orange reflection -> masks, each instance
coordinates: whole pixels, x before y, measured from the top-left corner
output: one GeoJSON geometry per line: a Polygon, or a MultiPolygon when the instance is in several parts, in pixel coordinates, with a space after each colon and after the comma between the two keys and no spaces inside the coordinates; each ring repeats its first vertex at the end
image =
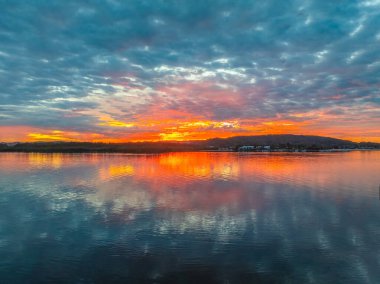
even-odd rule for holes
{"type": "Polygon", "coordinates": [[[36,167],[47,167],[45,166],[51,167],[56,169],[61,168],[63,161],[63,154],[56,153],[52,154],[31,153],[27,156],[30,165],[36,167]]]}
{"type": "Polygon", "coordinates": [[[99,176],[101,180],[105,180],[107,179],[116,177],[133,175],[135,172],[135,170],[133,166],[131,165],[111,165],[107,168],[101,168],[99,171],[99,176]]]}
{"type": "MultiPolygon", "coordinates": [[[[140,156],[132,156],[116,159],[116,164],[99,169],[99,179],[115,184],[120,183],[120,187],[124,189],[125,185],[125,178],[129,177],[133,181],[134,187],[142,184],[154,201],[161,207],[187,211],[193,209],[210,211],[227,206],[231,210],[237,210],[245,207],[259,209],[264,206],[264,192],[253,190],[247,198],[247,190],[252,184],[249,180],[261,181],[265,179],[274,181],[294,172],[302,172],[303,163],[294,162],[281,155],[241,155],[237,153],[216,153],[195,152],[191,153],[171,153],[158,155],[140,156]]],[[[115,192],[109,191],[109,186],[102,194],[114,196],[115,192]]],[[[129,189],[128,193],[139,197],[142,192],[133,192],[129,189]]]]}
{"type": "Polygon", "coordinates": [[[85,198],[97,205],[102,200],[114,200],[120,208],[149,208],[154,205],[162,209],[210,211],[219,209],[237,211],[246,208],[258,210],[265,208],[267,188],[275,184],[298,189],[312,188],[315,194],[326,189],[337,191],[344,189],[360,190],[363,195],[363,190],[371,190],[378,187],[378,178],[375,174],[380,166],[380,151],[356,151],[345,153],[213,153],[200,152],[192,153],[172,153],[156,155],[120,155],[86,154],[82,155],[56,154],[0,154],[0,172],[27,172],[36,173],[47,168],[58,169],[71,168],[76,170],[60,172],[60,183],[85,185],[95,189],[85,198]],[[363,189],[363,184],[368,186],[363,189]]]}
{"type": "Polygon", "coordinates": [[[239,176],[240,166],[237,162],[237,160],[231,159],[230,155],[222,153],[216,156],[208,153],[171,153],[164,155],[160,155],[158,159],[158,163],[161,169],[165,171],[179,173],[184,176],[207,177],[214,177],[233,180],[239,176]],[[212,156],[217,157],[217,159],[213,159],[212,156]]]}
{"type": "Polygon", "coordinates": [[[98,165],[103,159],[105,155],[91,154],[74,154],[52,153],[0,153],[0,169],[3,171],[16,171],[20,172],[27,171],[41,170],[41,168],[47,168],[56,169],[67,168],[80,167],[84,165],[91,166],[98,165]]]}

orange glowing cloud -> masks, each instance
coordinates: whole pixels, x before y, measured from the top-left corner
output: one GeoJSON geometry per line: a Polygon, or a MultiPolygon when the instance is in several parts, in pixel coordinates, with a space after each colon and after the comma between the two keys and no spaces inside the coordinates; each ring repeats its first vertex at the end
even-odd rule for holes
{"type": "Polygon", "coordinates": [[[118,127],[122,127],[129,128],[135,126],[135,124],[133,123],[127,123],[113,119],[113,118],[106,116],[102,116],[101,118],[100,116],[100,121],[103,121],[97,125],[102,126],[118,127]]]}
{"type": "Polygon", "coordinates": [[[51,130],[43,130],[39,132],[35,132],[27,133],[27,137],[26,141],[31,142],[46,142],[55,141],[74,142],[85,141],[96,142],[100,139],[102,141],[103,135],[96,133],[88,133],[68,131],[55,130],[49,131],[51,130]]]}
{"type": "Polygon", "coordinates": [[[69,137],[65,136],[65,133],[62,131],[58,130],[54,130],[49,133],[29,133],[28,136],[31,140],[36,141],[76,141],[76,139],[69,137]]]}

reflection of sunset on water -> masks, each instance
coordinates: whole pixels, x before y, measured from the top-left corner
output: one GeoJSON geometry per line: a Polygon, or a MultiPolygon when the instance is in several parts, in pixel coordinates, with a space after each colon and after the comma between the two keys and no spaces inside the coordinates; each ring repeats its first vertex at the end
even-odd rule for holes
{"type": "MultiPolygon", "coordinates": [[[[376,179],[371,170],[376,168],[377,164],[366,164],[366,158],[370,153],[363,151],[355,151],[344,153],[232,153],[193,152],[187,153],[172,153],[152,155],[104,154],[49,154],[37,153],[3,154],[0,164],[2,171],[16,169],[20,171],[27,170],[37,170],[41,168],[61,169],[80,168],[85,165],[92,169],[91,174],[106,182],[115,182],[126,179],[133,180],[134,183],[141,183],[148,184],[156,191],[164,191],[168,188],[173,188],[181,190],[197,183],[204,183],[208,180],[219,180],[222,185],[231,184],[235,181],[267,181],[302,185],[315,184],[324,187],[338,183],[352,184],[351,188],[365,180],[376,184],[376,179]],[[363,171],[358,176],[358,170],[365,164],[369,170],[363,171]],[[343,160],[345,164],[345,169],[338,166],[343,160]]],[[[379,152],[371,152],[371,155],[379,155],[379,152]]]]}
{"type": "Polygon", "coordinates": [[[30,166],[41,167],[48,165],[52,167],[57,169],[61,167],[62,165],[63,159],[63,155],[58,153],[50,154],[31,153],[28,156],[30,166]]]}
{"type": "Polygon", "coordinates": [[[159,208],[186,211],[190,210],[213,211],[222,209],[237,213],[248,208],[259,210],[265,207],[268,189],[276,185],[280,185],[301,188],[313,188],[314,194],[320,194],[326,189],[338,191],[344,188],[356,191],[360,190],[363,182],[377,182],[371,171],[377,164],[366,164],[366,152],[336,153],[270,153],[217,153],[196,152],[192,153],[171,153],[155,155],[96,154],[82,155],[61,155],[33,154],[27,155],[29,164],[39,167],[55,168],[59,166],[69,169],[78,168],[78,176],[72,177],[71,182],[96,186],[96,191],[85,198],[94,205],[112,201],[116,211],[122,211],[126,208],[137,210],[149,210],[155,206],[159,208]],[[85,181],[79,173],[83,166],[89,167],[91,176],[85,181]],[[358,171],[365,165],[370,170],[366,171],[358,171]],[[344,161],[345,167],[341,168],[340,163],[344,161]],[[264,183],[266,190],[260,189],[264,183]]]}
{"type": "MultiPolygon", "coordinates": [[[[340,171],[339,162],[334,157],[338,156],[346,162],[349,171],[355,173],[365,162],[367,153],[358,151],[346,153],[304,153],[300,154],[294,153],[209,153],[205,152],[183,153],[172,153],[157,155],[135,156],[116,156],[111,165],[105,161],[99,172],[102,179],[113,179],[122,178],[126,175],[132,176],[135,181],[141,181],[155,185],[156,189],[168,187],[174,187],[179,188],[186,184],[209,179],[214,179],[231,182],[238,180],[248,180],[262,181],[266,180],[283,183],[300,183],[304,185],[311,183],[325,187],[332,183],[348,181],[353,182],[365,179],[374,179],[369,170],[361,174],[351,181],[350,177],[342,179],[340,175],[332,174],[340,171]]],[[[347,167],[343,170],[347,172],[347,167]]]]}
{"type": "Polygon", "coordinates": [[[167,178],[173,174],[183,182],[190,177],[195,180],[210,179],[210,178],[231,181],[243,178],[249,178],[253,175],[273,176],[290,174],[300,170],[305,166],[302,160],[296,161],[286,156],[273,154],[267,155],[256,154],[254,155],[244,154],[194,152],[190,153],[171,153],[159,155],[150,155],[138,158],[131,156],[127,160],[117,159],[118,164],[109,166],[100,170],[101,179],[110,179],[123,177],[125,172],[126,175],[132,175],[137,179],[142,179],[158,181],[164,181],[171,184],[171,180],[167,178]]]}
{"type": "MultiPolygon", "coordinates": [[[[279,184],[286,186],[301,188],[310,188],[322,192],[327,188],[332,188],[337,191],[344,188],[356,191],[361,188],[361,183],[370,182],[376,186],[377,179],[373,174],[377,164],[366,164],[367,152],[357,152],[347,153],[270,153],[214,153],[204,152],[182,153],[172,153],[153,155],[99,154],[43,154],[39,153],[23,154],[5,154],[0,161],[1,171],[22,171],[26,169],[37,172],[43,169],[66,171],[72,173],[69,180],[62,179],[62,184],[68,183],[97,188],[86,195],[86,199],[95,205],[110,201],[114,203],[116,211],[126,207],[147,210],[154,205],[162,209],[169,208],[182,211],[193,210],[212,211],[224,208],[232,212],[237,212],[246,208],[259,209],[264,207],[267,191],[259,190],[264,183],[267,188],[279,184]],[[358,171],[365,164],[369,171],[358,171]],[[340,167],[341,162],[345,162],[345,168],[340,167]],[[83,175],[81,171],[85,167],[87,172],[83,175]]],[[[379,155],[378,151],[371,155],[379,155]]]]}
{"type": "Polygon", "coordinates": [[[104,168],[99,169],[99,177],[101,180],[105,180],[113,177],[128,176],[133,175],[135,172],[135,168],[131,165],[111,165],[110,167],[104,168]]]}

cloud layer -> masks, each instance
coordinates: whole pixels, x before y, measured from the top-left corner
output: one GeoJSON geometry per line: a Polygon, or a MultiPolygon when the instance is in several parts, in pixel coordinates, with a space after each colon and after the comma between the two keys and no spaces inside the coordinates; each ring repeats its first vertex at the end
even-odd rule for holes
{"type": "Polygon", "coordinates": [[[380,2],[376,0],[360,1],[242,1],[50,1],[17,1],[1,1],[0,34],[0,140],[57,140],[101,140],[105,141],[193,139],[240,134],[289,133],[321,134],[357,140],[380,140],[380,2]]]}

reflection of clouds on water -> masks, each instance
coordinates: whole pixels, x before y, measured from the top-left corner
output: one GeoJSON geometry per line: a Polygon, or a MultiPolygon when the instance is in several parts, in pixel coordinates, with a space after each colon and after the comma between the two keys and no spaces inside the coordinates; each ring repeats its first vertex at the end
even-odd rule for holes
{"type": "Polygon", "coordinates": [[[89,255],[89,251],[113,250],[113,245],[121,248],[130,262],[138,255],[151,255],[155,268],[149,272],[154,276],[168,271],[156,271],[161,264],[159,260],[173,254],[179,259],[180,265],[186,265],[187,261],[210,266],[214,269],[236,265],[260,274],[281,273],[300,282],[324,282],[331,276],[341,279],[353,279],[358,282],[370,282],[380,277],[377,267],[380,263],[380,214],[377,200],[370,199],[368,193],[374,181],[373,175],[380,159],[367,160],[355,154],[356,163],[343,156],[339,164],[325,155],[306,157],[287,155],[281,156],[192,153],[173,154],[144,156],[110,155],[90,155],[87,162],[86,155],[31,158],[27,155],[0,157],[0,166],[14,159],[13,167],[1,167],[0,192],[0,252],[12,252],[21,256],[27,254],[31,244],[56,244],[65,254],[72,253],[76,263],[89,255]],[[344,169],[358,169],[365,162],[367,171],[351,173],[358,181],[368,178],[359,191],[345,187],[344,169]],[[320,191],[320,184],[329,185],[329,190],[320,191]],[[72,252],[71,246],[76,246],[76,251],[72,252]],[[313,161],[318,165],[309,165],[313,161]]]}
{"type": "Polygon", "coordinates": [[[243,215],[232,216],[224,210],[221,210],[212,214],[198,211],[192,212],[188,212],[181,214],[167,214],[164,219],[160,219],[154,226],[154,231],[160,234],[168,234],[172,233],[183,234],[190,234],[196,232],[200,234],[206,234],[215,238],[216,241],[226,242],[235,238],[236,238],[245,231],[247,227],[247,223],[251,222],[255,220],[255,211],[247,212],[243,215]]]}

